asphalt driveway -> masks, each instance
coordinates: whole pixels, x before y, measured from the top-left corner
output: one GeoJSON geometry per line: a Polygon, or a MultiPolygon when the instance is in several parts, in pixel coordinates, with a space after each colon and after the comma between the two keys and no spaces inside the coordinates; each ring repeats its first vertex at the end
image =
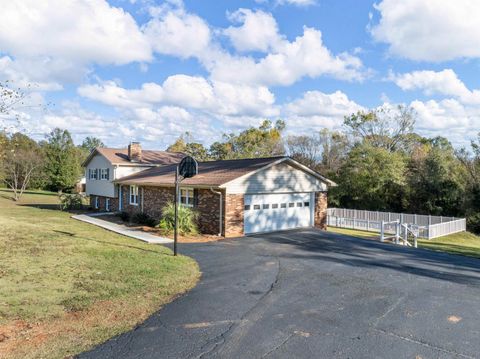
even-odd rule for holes
{"type": "Polygon", "coordinates": [[[112,340],[79,357],[86,358],[422,358],[480,358],[480,260],[417,249],[410,249],[311,229],[230,240],[215,243],[180,245],[180,251],[195,258],[200,264],[203,276],[197,287],[187,294],[168,305],[136,329],[112,340]]]}

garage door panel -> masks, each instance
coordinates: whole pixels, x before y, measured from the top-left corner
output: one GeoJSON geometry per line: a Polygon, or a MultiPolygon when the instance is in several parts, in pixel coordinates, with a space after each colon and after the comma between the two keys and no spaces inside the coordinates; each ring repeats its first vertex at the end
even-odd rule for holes
{"type": "Polygon", "coordinates": [[[312,197],[311,193],[290,193],[286,194],[245,195],[244,225],[246,234],[250,233],[267,232],[310,226],[312,222],[312,214],[311,205],[312,197]]]}

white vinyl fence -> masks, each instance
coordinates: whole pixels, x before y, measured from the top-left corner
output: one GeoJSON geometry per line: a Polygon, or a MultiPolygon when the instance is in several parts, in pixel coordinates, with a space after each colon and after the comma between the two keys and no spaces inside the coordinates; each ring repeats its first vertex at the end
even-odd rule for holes
{"type": "Polygon", "coordinates": [[[327,225],[334,227],[363,230],[381,233],[382,223],[384,224],[384,230],[388,233],[393,232],[394,225],[390,231],[388,225],[389,223],[396,222],[403,224],[415,225],[419,232],[418,237],[421,238],[431,239],[466,230],[466,219],[452,217],[423,215],[372,211],[338,208],[329,208],[327,211],[327,225]]]}

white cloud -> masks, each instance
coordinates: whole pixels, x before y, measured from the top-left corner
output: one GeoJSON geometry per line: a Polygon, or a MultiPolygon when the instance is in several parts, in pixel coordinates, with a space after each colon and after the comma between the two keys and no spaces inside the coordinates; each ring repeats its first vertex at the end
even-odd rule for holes
{"type": "Polygon", "coordinates": [[[283,38],[278,32],[278,26],[276,21],[272,14],[261,11],[254,11],[242,8],[229,15],[230,22],[241,23],[241,26],[236,27],[232,26],[224,30],[224,34],[228,36],[235,48],[239,51],[258,51],[267,52],[270,48],[274,48],[281,42],[283,38]]]}
{"type": "Polygon", "coordinates": [[[110,6],[105,0],[77,1],[49,0],[42,1],[27,0],[23,1],[3,1],[0,16],[0,46],[2,50],[19,57],[29,57],[44,56],[69,60],[76,63],[124,64],[134,61],[147,61],[151,59],[150,47],[131,15],[120,8],[110,6]]]}
{"type": "Polygon", "coordinates": [[[182,5],[173,6],[168,4],[152,11],[154,18],[143,27],[156,52],[183,58],[196,58],[210,73],[211,79],[215,81],[253,85],[277,85],[288,86],[306,76],[314,78],[324,75],[346,80],[362,80],[369,74],[364,69],[361,60],[357,57],[348,53],[332,54],[323,43],[321,32],[317,29],[305,27],[302,36],[298,36],[294,41],[288,41],[278,30],[276,22],[272,15],[266,12],[241,9],[233,13],[230,17],[233,21],[242,22],[240,26],[214,30],[201,18],[194,14],[189,14],[182,5]],[[217,36],[219,34],[227,35],[238,51],[264,51],[266,55],[259,59],[246,55],[232,54],[222,47],[217,36]]]}
{"type": "Polygon", "coordinates": [[[257,60],[252,57],[242,56],[233,56],[226,54],[219,56],[207,66],[213,79],[227,82],[269,85],[277,85],[288,86],[306,76],[314,78],[324,75],[346,80],[362,80],[368,75],[364,72],[361,60],[357,57],[344,53],[334,56],[323,44],[321,31],[311,28],[305,27],[303,35],[298,37],[292,42],[284,41],[265,57],[257,60]]]}
{"type": "Polygon", "coordinates": [[[373,37],[378,41],[388,43],[392,54],[414,60],[421,60],[437,62],[461,58],[480,58],[480,23],[478,19],[480,15],[480,2],[469,0],[443,1],[431,0],[384,0],[375,6],[381,17],[379,23],[371,29],[373,37]]]}
{"type": "Polygon", "coordinates": [[[92,64],[108,64],[121,65],[136,61],[150,61],[152,57],[150,45],[131,15],[120,8],[111,6],[104,0],[78,1],[48,0],[43,1],[28,0],[24,1],[3,1],[0,13],[0,46],[2,52],[11,56],[2,58],[4,68],[0,72],[1,79],[14,79],[22,83],[33,83],[46,90],[58,90],[64,82],[78,82],[87,74],[92,64]]]}
{"type": "Polygon", "coordinates": [[[390,74],[389,79],[395,82],[402,90],[414,90],[418,89],[423,91],[426,95],[430,96],[435,94],[439,94],[447,96],[452,96],[459,99],[462,103],[471,104],[480,104],[480,90],[469,90],[452,69],[444,69],[446,70],[436,72],[434,71],[417,71],[401,74],[390,74]]]}
{"type": "Polygon", "coordinates": [[[340,91],[328,94],[318,91],[307,91],[299,98],[283,106],[283,112],[285,117],[288,121],[289,128],[293,129],[297,132],[304,133],[308,133],[312,131],[317,131],[325,127],[331,129],[337,129],[341,127],[343,123],[344,117],[361,110],[364,110],[364,108],[348,98],[346,94],[340,91]]]}
{"type": "Polygon", "coordinates": [[[207,23],[197,15],[186,13],[182,7],[177,9],[167,8],[159,12],[154,12],[154,18],[149,21],[144,27],[144,31],[155,51],[162,54],[177,56],[182,58],[195,57],[202,57],[205,53],[210,45],[211,37],[211,32],[207,23]]]}
{"type": "Polygon", "coordinates": [[[209,81],[202,77],[182,75],[174,75],[167,78],[161,85],[154,83],[144,83],[140,89],[126,89],[111,81],[98,84],[81,86],[78,90],[79,95],[95,101],[119,108],[149,108],[160,105],[171,105],[201,111],[214,115],[246,115],[267,116],[276,115],[277,111],[274,106],[275,98],[268,88],[261,86],[235,85],[218,81],[209,81]]]}
{"type": "Polygon", "coordinates": [[[316,4],[316,0],[277,0],[277,4],[282,5],[288,4],[302,7],[308,6],[316,4]]]}

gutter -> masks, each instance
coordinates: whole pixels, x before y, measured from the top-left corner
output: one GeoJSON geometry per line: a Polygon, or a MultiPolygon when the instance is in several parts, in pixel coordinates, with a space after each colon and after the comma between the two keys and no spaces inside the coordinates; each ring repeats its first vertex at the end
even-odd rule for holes
{"type": "Polygon", "coordinates": [[[214,187],[210,187],[210,191],[220,196],[219,199],[220,202],[218,203],[220,204],[219,208],[219,216],[220,214],[219,221],[219,236],[222,236],[223,222],[223,193],[220,191],[216,191],[212,188],[214,187]]]}

